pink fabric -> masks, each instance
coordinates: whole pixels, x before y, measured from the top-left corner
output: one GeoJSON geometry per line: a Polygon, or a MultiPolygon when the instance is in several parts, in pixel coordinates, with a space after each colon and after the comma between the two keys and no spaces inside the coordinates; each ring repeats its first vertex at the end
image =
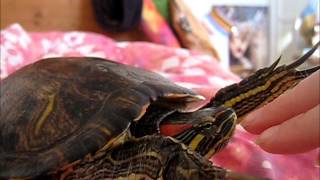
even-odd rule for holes
{"type": "MultiPolygon", "coordinates": [[[[175,49],[149,43],[140,43],[116,42],[104,36],[92,33],[74,32],[27,33],[19,24],[15,24],[1,31],[0,48],[1,46],[1,67],[0,75],[2,80],[10,74],[26,65],[45,57],[76,56],[90,56],[106,58],[151,70],[157,72],[183,86],[193,89],[208,98],[212,97],[217,90],[227,85],[239,81],[238,77],[220,67],[217,61],[207,56],[193,53],[183,49],[175,49]]],[[[212,161],[217,164],[235,171],[240,172],[268,177],[274,179],[302,179],[315,180],[319,178],[319,167],[318,150],[302,154],[290,155],[275,155],[264,152],[257,146],[253,142],[254,136],[246,132],[239,126],[236,131],[234,138],[224,150],[213,157],[212,161]]]]}

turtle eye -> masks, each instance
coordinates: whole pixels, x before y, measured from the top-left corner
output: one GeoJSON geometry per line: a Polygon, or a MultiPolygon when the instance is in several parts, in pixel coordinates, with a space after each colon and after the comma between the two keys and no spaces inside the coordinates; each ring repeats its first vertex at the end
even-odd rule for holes
{"type": "Polygon", "coordinates": [[[203,124],[199,127],[202,129],[210,130],[212,128],[213,124],[212,122],[207,122],[203,124]]]}

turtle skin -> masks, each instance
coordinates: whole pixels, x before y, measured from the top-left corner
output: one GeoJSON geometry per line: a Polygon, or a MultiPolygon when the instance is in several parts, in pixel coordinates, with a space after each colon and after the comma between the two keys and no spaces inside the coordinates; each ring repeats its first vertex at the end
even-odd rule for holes
{"type": "Polygon", "coordinates": [[[93,58],[51,58],[39,61],[16,72],[1,82],[0,147],[0,177],[34,177],[44,173],[51,172],[94,153],[101,148],[107,149],[116,144],[120,138],[131,136],[126,133],[133,121],[138,121],[146,111],[147,107],[153,102],[157,102],[173,109],[183,111],[188,109],[189,104],[199,100],[198,96],[190,90],[176,85],[168,80],[157,74],[103,59],[93,58]]]}

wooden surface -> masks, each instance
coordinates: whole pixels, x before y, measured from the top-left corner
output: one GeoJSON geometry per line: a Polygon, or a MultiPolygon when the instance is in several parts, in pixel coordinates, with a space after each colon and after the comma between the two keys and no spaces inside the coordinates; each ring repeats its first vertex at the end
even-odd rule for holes
{"type": "Polygon", "coordinates": [[[94,16],[91,0],[1,0],[1,9],[0,24],[2,29],[13,23],[20,23],[27,31],[55,31],[70,31],[75,30],[96,32],[104,34],[117,40],[146,41],[147,39],[139,29],[124,33],[112,33],[104,31],[97,23],[94,16]]]}

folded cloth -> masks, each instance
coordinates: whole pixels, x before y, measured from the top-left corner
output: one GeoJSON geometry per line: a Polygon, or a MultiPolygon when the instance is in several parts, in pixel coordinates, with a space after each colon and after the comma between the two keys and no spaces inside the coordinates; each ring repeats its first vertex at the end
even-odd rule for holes
{"type": "MultiPolygon", "coordinates": [[[[1,63],[0,75],[2,80],[10,74],[26,65],[34,62],[42,58],[49,57],[74,56],[83,56],[100,57],[105,58],[157,72],[181,85],[192,89],[208,98],[212,97],[218,89],[232,83],[239,81],[238,77],[220,67],[217,61],[208,56],[199,54],[182,49],[178,49],[147,43],[128,43],[126,42],[118,43],[107,37],[93,33],[73,32],[68,32],[28,33],[19,24],[15,24],[1,31],[0,35],[1,63]]],[[[319,178],[319,161],[318,157],[319,149],[307,153],[291,155],[275,155],[262,151],[258,146],[253,143],[254,136],[246,132],[239,126],[236,130],[235,135],[227,147],[212,158],[213,162],[224,167],[235,171],[282,180],[287,179],[302,179],[315,180],[319,178]]]]}

